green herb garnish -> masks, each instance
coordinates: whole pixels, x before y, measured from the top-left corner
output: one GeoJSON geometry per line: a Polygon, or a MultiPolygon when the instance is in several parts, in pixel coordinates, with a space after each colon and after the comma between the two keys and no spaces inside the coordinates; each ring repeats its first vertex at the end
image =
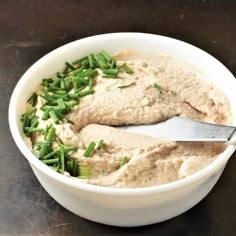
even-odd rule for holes
{"type": "Polygon", "coordinates": [[[96,142],[91,141],[87,147],[83,154],[84,157],[89,157],[93,150],[96,144],[94,143],[96,142]]]}
{"type": "Polygon", "coordinates": [[[157,90],[160,95],[161,92],[161,87],[156,83],[154,83],[154,86],[156,90],[157,90]]]}
{"type": "Polygon", "coordinates": [[[103,146],[104,142],[103,140],[100,140],[97,146],[97,150],[101,150],[103,146]]]}

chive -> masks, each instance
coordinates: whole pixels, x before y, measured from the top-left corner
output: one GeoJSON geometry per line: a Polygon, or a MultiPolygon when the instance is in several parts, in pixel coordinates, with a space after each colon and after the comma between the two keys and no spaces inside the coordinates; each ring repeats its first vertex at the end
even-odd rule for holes
{"type": "Polygon", "coordinates": [[[94,56],[93,54],[89,54],[88,57],[90,67],[93,68],[95,67],[94,62],[95,61],[94,56]]]}
{"type": "Polygon", "coordinates": [[[84,71],[79,74],[79,77],[84,77],[82,78],[89,76],[96,76],[98,73],[98,71],[91,68],[88,69],[84,71]]]}
{"type": "Polygon", "coordinates": [[[61,111],[65,111],[66,107],[66,106],[63,99],[62,98],[58,98],[57,101],[57,102],[59,106],[61,111]]]}
{"type": "Polygon", "coordinates": [[[31,104],[33,107],[36,106],[37,102],[37,97],[39,96],[35,93],[37,92],[34,92],[27,101],[27,103],[31,104]]]}
{"type": "Polygon", "coordinates": [[[126,164],[127,162],[127,158],[128,157],[124,156],[121,161],[120,164],[119,168],[120,168],[126,164]]]}
{"type": "Polygon", "coordinates": [[[67,76],[62,72],[57,72],[57,74],[56,74],[58,78],[64,79],[63,78],[67,76]]]}
{"type": "Polygon", "coordinates": [[[42,86],[49,87],[50,85],[51,84],[52,84],[54,80],[50,78],[46,79],[48,78],[44,78],[41,84],[42,86]]]}
{"type": "Polygon", "coordinates": [[[43,93],[38,95],[40,96],[46,100],[48,101],[52,101],[53,99],[49,94],[44,88],[41,88],[41,92],[43,93]]]}
{"type": "Polygon", "coordinates": [[[89,80],[85,79],[82,77],[81,78],[79,74],[76,79],[77,79],[77,84],[78,82],[83,84],[85,85],[88,85],[89,84],[89,80]]]}
{"type": "Polygon", "coordinates": [[[56,93],[54,94],[62,95],[66,95],[68,93],[64,90],[59,90],[54,92],[56,93]]]}
{"type": "Polygon", "coordinates": [[[56,114],[54,110],[50,110],[49,112],[49,116],[50,116],[54,123],[58,124],[59,123],[59,119],[56,114]]]}
{"type": "Polygon", "coordinates": [[[73,66],[73,65],[68,62],[65,62],[65,65],[70,69],[73,71],[77,69],[73,66]]]}
{"type": "Polygon", "coordinates": [[[89,157],[93,150],[96,144],[94,143],[96,142],[91,141],[93,142],[90,142],[83,154],[84,157],[89,157]]]}
{"type": "Polygon", "coordinates": [[[67,101],[68,99],[67,95],[53,94],[50,96],[55,99],[61,98],[62,99],[67,101]]]}
{"type": "Polygon", "coordinates": [[[55,159],[43,160],[42,161],[42,162],[48,165],[58,163],[59,162],[59,158],[53,158],[55,159]]]}
{"type": "Polygon", "coordinates": [[[61,89],[65,89],[65,82],[66,81],[62,80],[60,82],[60,87],[61,89]]]}
{"type": "Polygon", "coordinates": [[[110,69],[114,69],[116,66],[116,60],[114,59],[113,58],[110,65],[110,69]]]}
{"type": "Polygon", "coordinates": [[[104,75],[101,77],[106,78],[114,78],[114,79],[118,77],[115,75],[104,75]]]}
{"type": "Polygon", "coordinates": [[[46,105],[40,108],[40,109],[44,111],[49,110],[60,110],[60,107],[58,106],[54,106],[46,105]]]}
{"type": "Polygon", "coordinates": [[[64,115],[60,112],[56,110],[54,111],[59,120],[63,120],[64,119],[64,115]]]}
{"type": "Polygon", "coordinates": [[[89,66],[89,61],[90,60],[86,59],[85,60],[81,62],[81,65],[86,68],[90,67],[89,66]]]}
{"type": "Polygon", "coordinates": [[[32,107],[31,109],[26,112],[27,113],[22,114],[22,117],[26,116],[30,117],[29,116],[35,112],[36,112],[37,108],[36,107],[32,107]]]}
{"type": "Polygon", "coordinates": [[[55,81],[51,84],[50,88],[55,86],[55,87],[59,85],[61,80],[62,79],[58,79],[54,80],[55,81]]]}
{"type": "Polygon", "coordinates": [[[68,77],[65,81],[65,87],[66,91],[69,91],[71,88],[71,79],[69,78],[68,77]]]}
{"type": "Polygon", "coordinates": [[[67,153],[73,151],[75,151],[79,148],[75,147],[64,147],[64,152],[67,153]]]}
{"type": "Polygon", "coordinates": [[[84,179],[88,179],[91,175],[91,168],[89,166],[85,166],[79,165],[79,178],[84,179]]]}
{"type": "Polygon", "coordinates": [[[106,63],[103,58],[98,55],[98,56],[95,57],[95,60],[99,68],[104,69],[104,68],[108,68],[108,65],[106,63]]]}
{"type": "Polygon", "coordinates": [[[131,83],[131,84],[119,86],[117,87],[121,89],[129,87],[134,85],[134,83],[131,83]]]}
{"type": "Polygon", "coordinates": [[[86,55],[85,57],[83,57],[71,63],[74,65],[80,63],[88,58],[86,55]]]}
{"type": "Polygon", "coordinates": [[[44,133],[44,140],[46,140],[46,138],[50,129],[52,128],[52,124],[50,125],[46,125],[46,127],[44,133]]]}
{"type": "Polygon", "coordinates": [[[66,65],[62,73],[65,74],[67,74],[69,69],[66,65]]]}
{"type": "Polygon", "coordinates": [[[30,125],[30,121],[29,116],[25,115],[23,117],[23,132],[26,133],[26,129],[24,129],[30,125]]]}
{"type": "Polygon", "coordinates": [[[120,65],[115,68],[119,70],[122,68],[127,65],[125,64],[127,63],[124,63],[120,65]]]}
{"type": "Polygon", "coordinates": [[[118,69],[105,69],[104,68],[103,73],[107,75],[112,75],[117,76],[119,71],[118,69]]]}
{"type": "Polygon", "coordinates": [[[77,176],[78,174],[78,162],[75,160],[73,160],[73,171],[72,176],[77,176]]]}
{"type": "Polygon", "coordinates": [[[30,127],[34,127],[34,128],[38,126],[39,122],[38,120],[38,116],[34,116],[31,120],[30,123],[30,127]]]}
{"type": "Polygon", "coordinates": [[[77,80],[73,80],[73,85],[74,93],[78,92],[78,84],[77,80]]]}
{"type": "Polygon", "coordinates": [[[101,149],[103,146],[103,140],[100,140],[97,146],[97,150],[101,150],[101,149]]]}
{"type": "Polygon", "coordinates": [[[45,130],[42,128],[28,127],[25,127],[25,130],[30,133],[41,132],[41,133],[45,130]]]}
{"type": "Polygon", "coordinates": [[[154,83],[154,86],[156,90],[157,90],[160,95],[161,92],[161,87],[156,83],[154,83]]]}
{"type": "Polygon", "coordinates": [[[76,77],[76,76],[84,70],[84,67],[81,67],[75,70],[70,73],[71,75],[76,77]]]}
{"type": "Polygon", "coordinates": [[[59,150],[55,150],[51,152],[43,157],[44,160],[48,160],[49,159],[55,155],[58,154],[59,150]]]}
{"type": "Polygon", "coordinates": [[[103,50],[100,54],[107,62],[111,62],[112,58],[107,52],[103,50]]]}
{"type": "Polygon", "coordinates": [[[79,97],[82,97],[87,95],[92,94],[95,92],[94,89],[90,89],[86,90],[82,92],[79,93],[79,97]]]}
{"type": "Polygon", "coordinates": [[[79,96],[78,93],[69,93],[68,96],[69,98],[74,99],[78,99],[79,96]]]}
{"type": "Polygon", "coordinates": [[[48,133],[46,140],[47,143],[43,144],[40,152],[40,158],[42,158],[47,154],[50,144],[46,144],[49,143],[51,143],[53,139],[55,136],[56,129],[53,127],[51,127],[48,133]]]}
{"type": "Polygon", "coordinates": [[[92,89],[93,85],[93,82],[94,80],[92,76],[89,80],[89,89],[92,89]]]}
{"type": "Polygon", "coordinates": [[[135,72],[130,68],[128,68],[124,71],[128,74],[133,74],[135,72]]]}
{"type": "MultiPolygon", "coordinates": [[[[70,108],[78,104],[78,101],[72,101],[68,102],[64,102],[67,108],[70,108]]],[[[76,95],[80,96],[77,94],[76,94],[76,95]]]]}

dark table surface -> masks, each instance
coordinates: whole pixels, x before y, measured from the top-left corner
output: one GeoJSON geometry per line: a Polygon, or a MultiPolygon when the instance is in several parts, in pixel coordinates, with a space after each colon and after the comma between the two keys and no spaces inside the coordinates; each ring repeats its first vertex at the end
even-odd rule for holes
{"type": "Polygon", "coordinates": [[[30,1],[7,1],[0,1],[0,111],[0,153],[1,157],[0,172],[0,235],[152,235],[236,235],[236,220],[235,216],[236,206],[236,155],[231,158],[221,178],[209,195],[196,206],[187,212],[175,218],[165,222],[144,227],[130,228],[121,228],[103,225],[83,219],[66,210],[51,198],[40,185],[33,173],[28,163],[16,146],[10,134],[8,123],[8,106],[11,94],[17,82],[23,73],[37,60],[45,54],[66,43],[88,36],[112,32],[142,32],[159,34],[176,38],[192,44],[210,53],[226,65],[236,75],[236,22],[235,18],[236,2],[232,0],[224,1],[205,0],[201,1],[169,1],[143,1],[121,0],[117,1],[99,0],[74,1],[70,0],[30,1]]]}

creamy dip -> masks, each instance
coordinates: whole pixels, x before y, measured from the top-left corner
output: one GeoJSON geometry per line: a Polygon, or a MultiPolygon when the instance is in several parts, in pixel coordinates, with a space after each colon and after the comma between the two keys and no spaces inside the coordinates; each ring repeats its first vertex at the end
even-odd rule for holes
{"type": "MultiPolygon", "coordinates": [[[[95,93],[81,98],[79,102],[66,117],[74,122],[74,124],[66,123],[54,124],[57,135],[65,145],[78,147],[77,151],[72,152],[71,156],[79,161],[79,165],[84,165],[90,168],[91,176],[87,179],[77,180],[96,185],[123,188],[133,188],[157,185],[175,181],[193,174],[208,165],[216,159],[218,155],[224,151],[226,145],[213,143],[179,143],[158,139],[143,135],[131,133],[116,129],[115,126],[135,124],[145,124],[156,123],[177,115],[214,123],[231,124],[231,113],[229,103],[224,94],[211,84],[204,80],[204,74],[192,66],[170,57],[155,55],[134,54],[124,50],[115,55],[121,65],[123,59],[135,73],[127,74],[124,70],[120,72],[117,79],[103,79],[101,70],[96,77],[94,87],[95,93]],[[89,157],[84,157],[83,154],[89,142],[93,141],[97,143],[103,138],[104,144],[100,150],[94,149],[89,157]],[[155,82],[160,89],[158,91],[154,86],[155,82]],[[121,161],[125,157],[125,162],[121,167],[121,161]]],[[[40,127],[44,127],[48,124],[53,124],[52,119],[40,120],[40,127]]],[[[43,135],[38,135],[33,138],[33,142],[43,140],[43,135]]],[[[44,105],[44,100],[39,97],[37,107],[44,105]]],[[[43,112],[38,108],[36,115],[42,117],[43,112]]]]}

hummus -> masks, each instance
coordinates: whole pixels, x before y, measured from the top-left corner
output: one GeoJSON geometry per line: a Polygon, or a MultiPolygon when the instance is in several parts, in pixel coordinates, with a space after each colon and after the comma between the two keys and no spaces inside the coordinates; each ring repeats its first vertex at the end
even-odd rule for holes
{"type": "MultiPolygon", "coordinates": [[[[71,152],[71,157],[77,159],[79,164],[89,167],[91,174],[89,178],[77,180],[96,185],[123,188],[133,188],[165,184],[188,176],[202,169],[216,159],[218,155],[224,151],[226,145],[215,143],[183,143],[176,143],[171,141],[158,139],[143,135],[130,133],[115,128],[115,126],[135,124],[147,124],[160,122],[174,116],[178,115],[212,123],[231,124],[231,113],[228,100],[216,87],[204,80],[204,74],[192,66],[169,57],[154,55],[134,55],[128,51],[121,51],[115,55],[118,60],[125,60],[127,64],[135,73],[127,74],[124,70],[120,72],[117,79],[106,79],[101,76],[103,72],[99,71],[95,79],[95,93],[81,98],[78,105],[74,106],[66,117],[74,123],[61,123],[54,125],[57,135],[65,145],[78,147],[77,151],[71,152]],[[89,157],[84,157],[83,154],[89,142],[93,141],[97,143],[102,139],[105,145],[99,150],[95,148],[89,157]],[[155,89],[154,84],[158,84],[159,90],[155,89]],[[125,156],[125,162],[121,165],[122,160],[125,156]]],[[[40,120],[40,127],[45,127],[49,124],[53,124],[52,119],[40,120]]],[[[33,142],[42,140],[42,135],[37,134],[33,142]]],[[[37,106],[40,107],[45,101],[39,97],[37,106]]],[[[42,111],[38,109],[36,115],[42,117],[42,111]]]]}

